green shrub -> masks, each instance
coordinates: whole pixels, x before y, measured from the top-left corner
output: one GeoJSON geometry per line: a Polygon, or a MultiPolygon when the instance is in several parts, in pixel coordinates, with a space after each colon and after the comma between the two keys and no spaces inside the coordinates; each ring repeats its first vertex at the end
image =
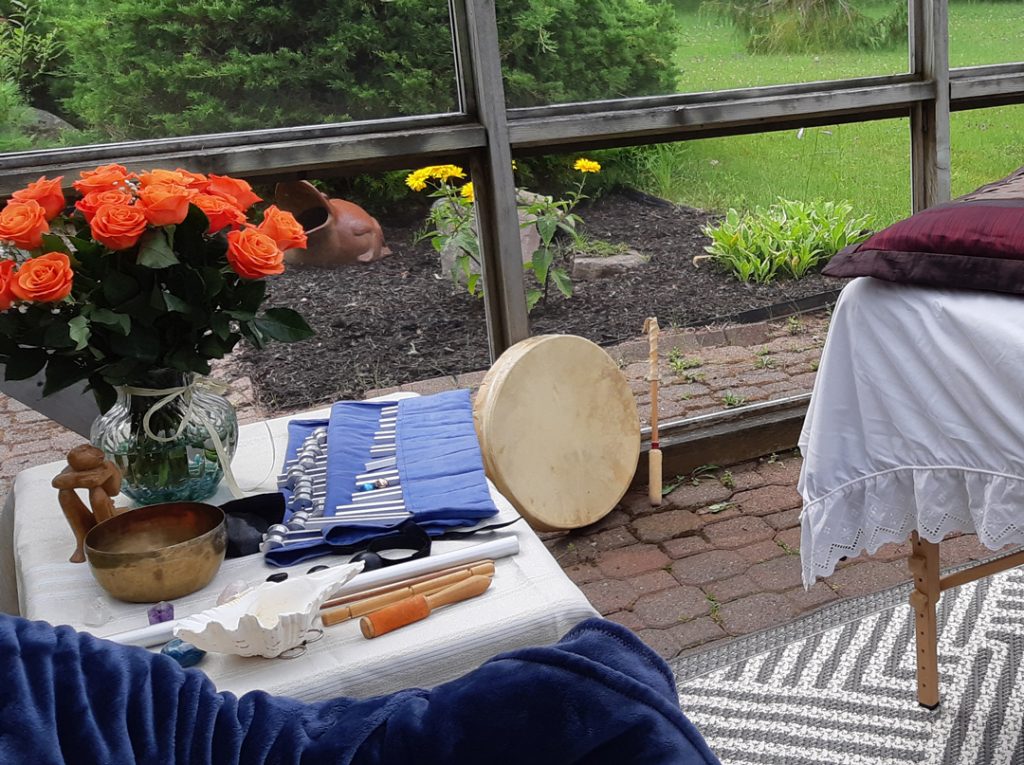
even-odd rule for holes
{"type": "Polygon", "coordinates": [[[56,30],[47,27],[43,21],[41,7],[17,0],[0,0],[0,81],[10,81],[16,84],[24,97],[29,98],[43,90],[45,81],[54,74],[64,53],[64,47],[58,38],[56,30]]]}
{"type": "Polygon", "coordinates": [[[0,80],[0,152],[26,150],[32,148],[32,142],[26,133],[27,126],[30,121],[29,111],[23,100],[17,83],[11,80],[0,80]]]}
{"type": "Polygon", "coordinates": [[[860,12],[847,0],[706,0],[704,8],[729,18],[746,37],[746,46],[749,52],[759,54],[827,52],[838,50],[859,49],[873,50],[906,45],[908,28],[908,7],[905,0],[897,0],[893,12],[880,19],[875,19],[860,12]]]}
{"type": "Polygon", "coordinates": [[[758,207],[752,212],[742,214],[731,208],[722,222],[704,227],[704,232],[713,242],[704,248],[710,255],[697,258],[711,258],[744,282],[770,283],[780,273],[798,279],[826,262],[841,249],[865,239],[872,224],[871,216],[852,217],[853,206],[846,202],[795,202],[781,199],[767,209],[758,207]]]}
{"type": "MultiPolygon", "coordinates": [[[[70,53],[65,104],[69,112],[114,139],[152,137],[263,128],[456,110],[456,89],[447,4],[441,0],[279,0],[80,0],[74,3],[44,0],[46,9],[61,26],[70,53]]],[[[501,43],[509,103],[521,105],[666,92],[672,89],[673,12],[666,0],[596,0],[583,13],[575,0],[508,0],[498,4],[501,43]]]]}

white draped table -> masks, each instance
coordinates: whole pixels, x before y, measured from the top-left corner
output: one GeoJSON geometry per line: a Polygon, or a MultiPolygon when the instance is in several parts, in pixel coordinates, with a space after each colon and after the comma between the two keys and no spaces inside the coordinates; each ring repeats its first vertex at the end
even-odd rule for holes
{"type": "MultiPolygon", "coordinates": [[[[462,675],[497,653],[522,647],[554,642],[578,622],[597,614],[580,590],[569,580],[533,531],[522,521],[500,531],[518,536],[520,554],[497,561],[493,584],[485,595],[441,610],[421,622],[373,640],[362,638],[357,619],[324,629],[324,638],[308,645],[307,653],[296,659],[243,658],[209,654],[200,666],[220,689],[240,694],[257,688],[306,700],[318,700],[342,695],[365,697],[412,687],[428,687],[462,675]]],[[[88,565],[67,562],[75,543],[49,483],[63,465],[55,463],[23,471],[17,478],[0,523],[0,572],[9,571],[13,560],[20,611],[26,618],[69,625],[101,637],[147,625],[146,605],[120,603],[105,595],[91,576],[88,565]],[[114,616],[100,628],[84,625],[87,606],[100,597],[114,616]]],[[[283,460],[288,417],[242,427],[233,468],[244,490],[265,478],[262,490],[275,490],[275,480],[283,460]]],[[[265,565],[260,554],[225,561],[213,582],[201,591],[175,601],[176,614],[181,616],[213,606],[221,589],[236,579],[257,583],[278,569],[265,565]]],[[[442,552],[493,538],[489,533],[466,540],[435,542],[434,551],[442,552]]],[[[517,517],[511,505],[492,488],[501,513],[495,522],[517,517]]],[[[344,562],[347,556],[332,556],[286,569],[300,574],[316,563],[344,562]]],[[[217,504],[231,498],[223,486],[210,502],[217,504]]],[[[329,408],[295,417],[328,417],[329,408]]]]}
{"type": "Polygon", "coordinates": [[[918,613],[918,645],[925,649],[919,668],[919,700],[928,707],[939,703],[935,643],[935,605],[942,590],[1022,562],[1018,555],[969,572],[940,577],[937,544],[951,532],[973,532],[990,550],[1024,542],[1024,297],[898,285],[862,277],[846,285],[834,310],[800,443],[804,461],[798,489],[803,497],[801,554],[805,586],[833,572],[840,558],[876,551],[885,543],[912,540],[911,568],[917,585],[911,601],[918,613]]]}

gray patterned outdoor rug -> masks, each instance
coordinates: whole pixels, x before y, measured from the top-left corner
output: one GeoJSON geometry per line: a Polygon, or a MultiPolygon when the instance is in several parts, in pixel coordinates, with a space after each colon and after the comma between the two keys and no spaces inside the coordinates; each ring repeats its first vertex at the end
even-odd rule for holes
{"type": "Polygon", "coordinates": [[[1016,569],[945,592],[939,605],[941,705],[932,712],[917,705],[916,697],[914,615],[907,603],[908,585],[860,599],[840,603],[791,624],[735,641],[723,647],[677,659],[674,667],[682,707],[726,765],[753,763],[776,765],[870,765],[916,763],[932,765],[1024,765],[1024,571],[1016,569]]]}

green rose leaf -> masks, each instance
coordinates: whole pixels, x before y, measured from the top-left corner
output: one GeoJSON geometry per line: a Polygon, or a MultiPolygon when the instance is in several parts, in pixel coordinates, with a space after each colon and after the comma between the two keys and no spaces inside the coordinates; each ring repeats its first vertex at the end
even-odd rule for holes
{"type": "Polygon", "coordinates": [[[131,327],[131,319],[128,315],[114,312],[108,309],[98,308],[90,311],[89,316],[89,320],[94,324],[100,324],[111,327],[117,331],[122,335],[128,335],[131,327]]]}
{"type": "Polygon", "coordinates": [[[215,312],[210,316],[210,325],[215,334],[222,340],[226,340],[231,333],[230,317],[223,313],[215,312]]]}
{"type": "Polygon", "coordinates": [[[76,351],[86,348],[91,335],[88,319],[80,315],[69,320],[68,325],[68,329],[70,340],[74,342],[76,351]]]}
{"type": "Polygon", "coordinates": [[[70,249],[61,237],[51,233],[42,234],[42,239],[41,250],[44,252],[59,252],[70,256],[72,254],[70,249]]]}
{"type": "Polygon", "coordinates": [[[110,335],[109,341],[112,352],[119,356],[132,358],[145,362],[153,362],[157,361],[162,346],[159,335],[155,329],[142,325],[137,324],[132,327],[132,331],[126,336],[110,335]]]}
{"type": "Polygon", "coordinates": [[[169,292],[164,291],[163,298],[169,311],[188,314],[193,310],[192,305],[188,302],[169,292]]]}
{"type": "Polygon", "coordinates": [[[174,227],[167,227],[147,230],[139,240],[138,264],[142,266],[155,269],[160,269],[179,264],[179,260],[172,248],[173,233],[174,227]]]}
{"type": "Polygon", "coordinates": [[[5,366],[5,380],[10,381],[22,380],[30,378],[37,374],[47,363],[47,353],[41,349],[24,349],[9,358],[5,366]]]}
{"type": "Polygon", "coordinates": [[[315,334],[300,314],[291,309],[283,308],[273,308],[267,310],[264,315],[255,319],[255,325],[261,332],[272,339],[284,342],[292,342],[307,339],[315,334]]]}
{"type": "Polygon", "coordinates": [[[46,396],[68,387],[84,379],[89,376],[89,370],[79,364],[72,358],[55,355],[49,359],[46,369],[43,395],[46,396]]]}
{"type": "Polygon", "coordinates": [[[120,306],[135,297],[139,292],[139,285],[132,277],[118,271],[112,271],[102,279],[102,291],[105,298],[110,305],[120,306]]]}

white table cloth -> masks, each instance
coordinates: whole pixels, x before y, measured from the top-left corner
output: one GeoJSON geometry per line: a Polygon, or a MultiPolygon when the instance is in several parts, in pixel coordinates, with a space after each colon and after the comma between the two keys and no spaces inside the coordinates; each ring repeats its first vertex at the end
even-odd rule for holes
{"type": "Polygon", "coordinates": [[[1010,543],[1024,543],[1024,298],[1017,296],[897,285],[863,277],[847,284],[835,308],[800,442],[804,462],[798,488],[803,498],[801,552],[805,585],[832,573],[840,557],[874,552],[886,542],[904,542],[915,528],[923,539],[936,543],[951,532],[976,532],[981,542],[993,550],[1010,543]]]}
{"type": "MultiPolygon", "coordinates": [[[[427,687],[459,676],[497,653],[526,646],[554,642],[580,621],[597,613],[524,521],[508,528],[519,539],[520,554],[497,561],[493,586],[481,597],[439,611],[421,622],[373,640],[363,639],[356,620],[325,628],[325,638],[309,645],[306,655],[290,660],[208,655],[201,666],[220,689],[240,694],[257,688],[310,701],[342,695],[366,697],[415,686],[427,687]]],[[[92,578],[87,564],[68,563],[74,541],[49,482],[63,465],[55,463],[23,471],[16,479],[13,497],[0,521],[13,526],[13,556],[21,615],[28,618],[68,625],[103,636],[147,625],[146,605],[119,603],[105,594],[92,578]],[[100,596],[115,617],[100,628],[84,626],[85,607],[100,596]]],[[[233,467],[243,490],[266,478],[263,490],[273,490],[284,454],[288,417],[243,427],[233,467]],[[276,441],[276,467],[271,462],[270,437],[276,441]]],[[[219,592],[234,579],[259,582],[278,569],[265,565],[260,554],[226,561],[209,587],[173,603],[179,616],[214,606],[219,592]]],[[[471,540],[436,542],[434,550],[441,552],[493,538],[485,533],[471,540]]],[[[510,520],[517,515],[507,500],[494,492],[501,513],[496,520],[510,520]]],[[[231,499],[223,485],[211,502],[218,503],[231,499]]],[[[327,417],[328,408],[297,417],[327,417]]],[[[291,569],[302,574],[314,563],[306,562],[291,569]]],[[[321,559],[327,563],[345,561],[346,555],[321,559]]],[[[1,542],[0,555],[10,556],[1,542]]]]}

